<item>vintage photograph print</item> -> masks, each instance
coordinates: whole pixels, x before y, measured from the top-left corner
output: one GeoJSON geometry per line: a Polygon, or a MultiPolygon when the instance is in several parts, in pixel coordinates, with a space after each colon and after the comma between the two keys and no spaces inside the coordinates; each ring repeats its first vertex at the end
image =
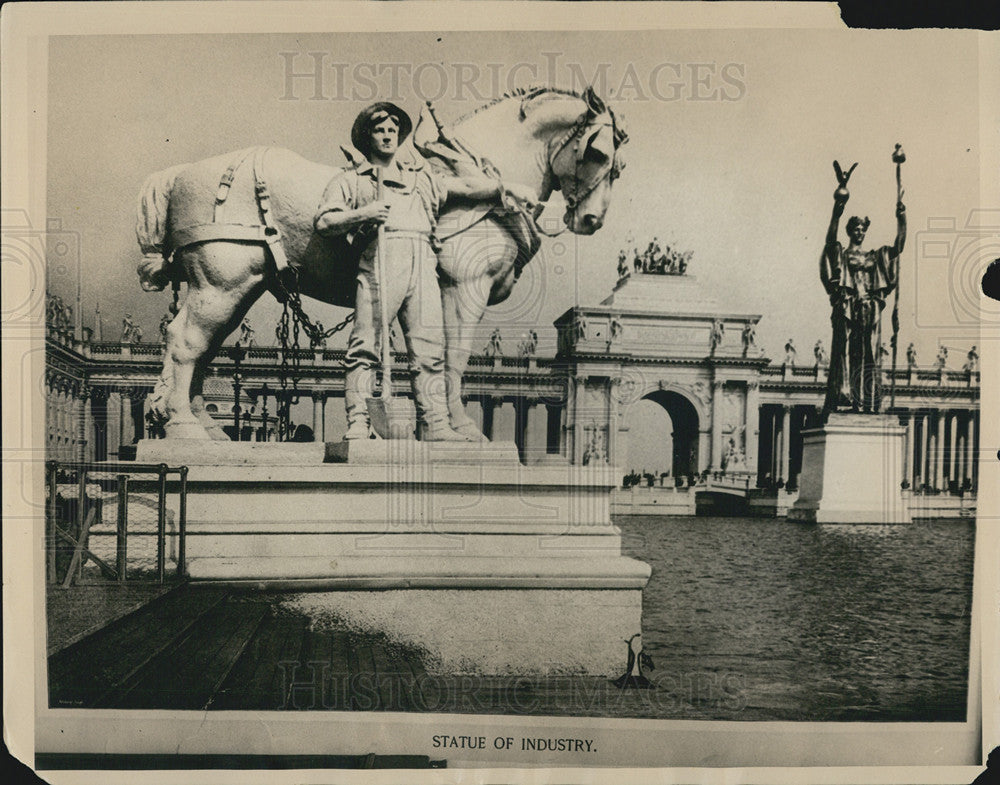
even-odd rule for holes
{"type": "Polygon", "coordinates": [[[389,28],[363,19],[310,32],[122,31],[45,38],[44,212],[5,202],[5,268],[10,241],[37,280],[21,310],[44,321],[21,386],[44,403],[43,448],[36,443],[38,764],[50,768],[430,768],[568,766],[979,766],[984,745],[980,614],[991,642],[995,620],[972,595],[997,509],[983,482],[998,441],[981,406],[998,310],[980,302],[979,278],[997,253],[1000,208],[983,200],[983,107],[981,34],[965,31],[870,32],[815,28],[669,29],[669,10],[657,26],[522,30],[389,28]]]}

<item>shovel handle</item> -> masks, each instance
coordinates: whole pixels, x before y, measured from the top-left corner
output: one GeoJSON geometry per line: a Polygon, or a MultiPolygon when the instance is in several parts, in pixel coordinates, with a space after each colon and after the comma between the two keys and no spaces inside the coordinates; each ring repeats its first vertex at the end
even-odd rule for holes
{"type": "MultiPolygon", "coordinates": [[[[392,398],[392,353],[389,329],[389,322],[386,307],[386,272],[383,246],[385,234],[384,224],[380,223],[377,230],[376,249],[376,273],[378,281],[379,305],[383,375],[382,388],[382,398],[387,399],[392,398]]],[[[376,186],[377,198],[380,202],[383,198],[383,167],[379,166],[376,170],[376,186]]]]}

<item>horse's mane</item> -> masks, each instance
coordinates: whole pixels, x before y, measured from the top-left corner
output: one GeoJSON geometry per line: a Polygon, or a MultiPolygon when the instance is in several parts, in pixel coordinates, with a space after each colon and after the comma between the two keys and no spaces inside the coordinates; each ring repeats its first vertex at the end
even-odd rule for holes
{"type": "MultiPolygon", "coordinates": [[[[576,90],[536,84],[507,91],[483,105],[461,116],[454,123],[460,123],[504,101],[516,98],[522,99],[523,102],[527,102],[545,94],[553,94],[570,96],[582,100],[583,95],[576,90]]],[[[525,114],[522,104],[521,119],[524,119],[525,114]]]]}

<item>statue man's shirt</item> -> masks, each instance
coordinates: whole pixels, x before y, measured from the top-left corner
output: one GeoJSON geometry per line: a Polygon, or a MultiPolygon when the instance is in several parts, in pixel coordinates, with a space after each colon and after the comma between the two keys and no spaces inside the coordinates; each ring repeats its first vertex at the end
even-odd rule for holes
{"type": "MultiPolygon", "coordinates": [[[[426,167],[409,167],[396,162],[383,169],[383,200],[390,205],[389,215],[384,227],[386,231],[409,231],[431,235],[443,202],[447,194],[441,179],[426,167]]],[[[378,198],[377,171],[375,166],[367,162],[355,168],[346,170],[332,180],[327,187],[317,215],[334,211],[356,210],[373,202],[378,198]]]]}

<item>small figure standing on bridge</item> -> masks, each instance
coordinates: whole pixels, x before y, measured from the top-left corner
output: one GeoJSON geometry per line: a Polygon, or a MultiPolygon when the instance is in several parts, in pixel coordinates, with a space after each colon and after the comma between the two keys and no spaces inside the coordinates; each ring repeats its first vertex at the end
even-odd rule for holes
{"type": "Polygon", "coordinates": [[[908,370],[916,367],[917,354],[914,343],[910,342],[906,352],[908,370]]]}
{"type": "Polygon", "coordinates": [[[785,355],[784,364],[788,366],[794,366],[797,356],[797,351],[793,340],[790,336],[784,347],[785,355]]]}

